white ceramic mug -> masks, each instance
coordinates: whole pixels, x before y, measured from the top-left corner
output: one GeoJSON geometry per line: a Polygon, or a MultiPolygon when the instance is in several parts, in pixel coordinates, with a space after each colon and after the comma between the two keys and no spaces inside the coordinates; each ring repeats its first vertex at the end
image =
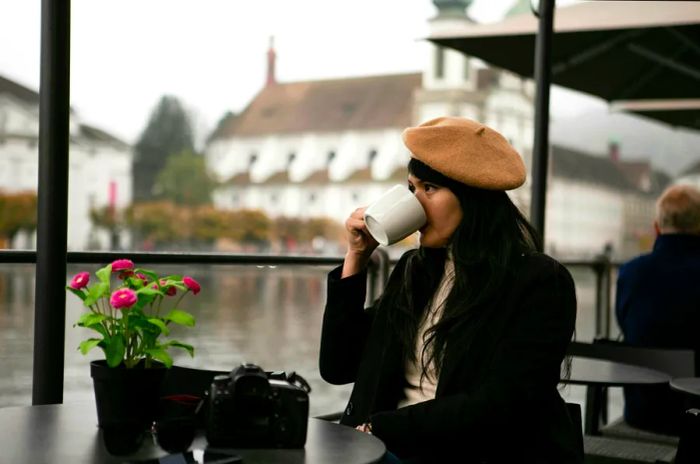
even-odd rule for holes
{"type": "Polygon", "coordinates": [[[424,211],[419,201],[406,186],[397,184],[383,194],[368,206],[364,213],[364,220],[368,230],[374,239],[382,245],[391,245],[405,238],[418,230],[425,224],[427,219],[424,211]]]}

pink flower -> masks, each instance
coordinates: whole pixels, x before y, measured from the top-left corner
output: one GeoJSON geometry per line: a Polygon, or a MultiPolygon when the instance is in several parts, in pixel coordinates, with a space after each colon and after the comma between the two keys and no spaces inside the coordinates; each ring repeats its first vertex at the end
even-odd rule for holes
{"type": "Polygon", "coordinates": [[[70,288],[77,290],[81,289],[87,286],[90,276],[88,272],[80,272],[73,277],[70,284],[70,288]]]}
{"type": "MultiPolygon", "coordinates": [[[[166,286],[166,295],[171,296],[175,295],[176,293],[176,287],[172,286],[168,286],[167,288],[166,286]]],[[[166,280],[160,280],[160,283],[161,287],[165,287],[166,280]]]]}
{"type": "MultiPolygon", "coordinates": [[[[161,289],[163,289],[166,291],[166,295],[171,296],[175,295],[176,293],[176,288],[173,286],[166,286],[166,281],[162,279],[161,278],[160,283],[161,289]]],[[[154,283],[151,287],[154,289],[158,289],[158,285],[154,283]]]]}
{"type": "Polygon", "coordinates": [[[117,259],[119,260],[115,260],[112,264],[112,272],[125,271],[130,271],[134,269],[134,264],[131,260],[127,259],[117,259]]]}
{"type": "Polygon", "coordinates": [[[138,279],[142,280],[145,285],[148,281],[147,277],[143,274],[141,273],[136,273],[135,275],[138,279]]]}
{"type": "Polygon", "coordinates": [[[201,288],[200,284],[194,279],[192,277],[186,276],[184,277],[183,278],[183,282],[186,287],[190,290],[191,290],[194,295],[198,294],[200,292],[201,288]]]}
{"type": "Polygon", "coordinates": [[[123,288],[113,292],[110,298],[110,304],[116,309],[128,308],[132,306],[136,303],[138,299],[136,293],[132,290],[127,288],[123,288]]]}

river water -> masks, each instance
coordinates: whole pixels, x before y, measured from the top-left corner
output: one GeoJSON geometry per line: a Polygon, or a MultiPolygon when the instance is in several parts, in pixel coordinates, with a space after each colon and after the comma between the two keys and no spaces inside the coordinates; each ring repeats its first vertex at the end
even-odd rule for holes
{"type": "MultiPolygon", "coordinates": [[[[266,370],[296,371],[308,380],[312,388],[310,396],[310,416],[343,410],[351,386],[331,386],[321,379],[318,370],[318,356],[321,324],[326,288],[326,275],[330,268],[322,266],[148,266],[155,271],[164,274],[180,273],[193,276],[203,285],[199,295],[187,295],[180,307],[196,316],[196,327],[185,329],[176,328],[170,336],[195,346],[195,358],[174,351],[176,365],[228,371],[242,362],[254,362],[266,370]]],[[[2,264],[0,268],[0,399],[0,407],[31,404],[34,294],[34,265],[2,264]]],[[[91,400],[93,393],[88,361],[103,358],[98,348],[85,357],[76,349],[80,341],[92,335],[89,330],[72,327],[84,309],[78,298],[68,293],[66,297],[66,323],[64,403],[91,400]]],[[[578,311],[576,335],[577,340],[592,340],[594,332],[594,275],[589,269],[571,269],[577,285],[578,311]]],[[[561,393],[567,400],[584,404],[585,393],[582,387],[562,386],[561,393]]],[[[622,401],[620,392],[612,388],[610,412],[612,418],[620,415],[622,401]]],[[[68,276],[84,270],[94,275],[97,265],[69,265],[68,276]]]]}

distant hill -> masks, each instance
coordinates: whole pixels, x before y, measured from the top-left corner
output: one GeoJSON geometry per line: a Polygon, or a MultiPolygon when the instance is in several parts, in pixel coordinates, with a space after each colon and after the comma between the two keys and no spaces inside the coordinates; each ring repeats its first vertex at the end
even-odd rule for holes
{"type": "Polygon", "coordinates": [[[669,126],[640,117],[597,110],[584,113],[571,118],[552,120],[550,126],[550,142],[594,154],[607,154],[609,141],[614,140],[620,144],[620,155],[622,160],[636,160],[649,159],[653,167],[674,177],[700,161],[700,132],[683,129],[674,129],[669,126]]]}

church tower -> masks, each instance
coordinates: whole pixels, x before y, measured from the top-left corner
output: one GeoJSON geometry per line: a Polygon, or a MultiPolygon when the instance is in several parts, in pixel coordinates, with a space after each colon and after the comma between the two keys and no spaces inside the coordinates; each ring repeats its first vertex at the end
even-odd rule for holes
{"type": "MultiPolygon", "coordinates": [[[[430,43],[427,48],[429,54],[423,74],[423,87],[416,96],[415,120],[421,122],[441,115],[464,116],[478,120],[479,116],[473,109],[464,105],[470,99],[469,94],[476,90],[478,84],[476,73],[470,58],[456,51],[430,43]]],[[[473,23],[467,15],[466,11],[472,2],[471,0],[432,0],[437,9],[437,15],[429,20],[430,34],[447,29],[473,23]]]]}

